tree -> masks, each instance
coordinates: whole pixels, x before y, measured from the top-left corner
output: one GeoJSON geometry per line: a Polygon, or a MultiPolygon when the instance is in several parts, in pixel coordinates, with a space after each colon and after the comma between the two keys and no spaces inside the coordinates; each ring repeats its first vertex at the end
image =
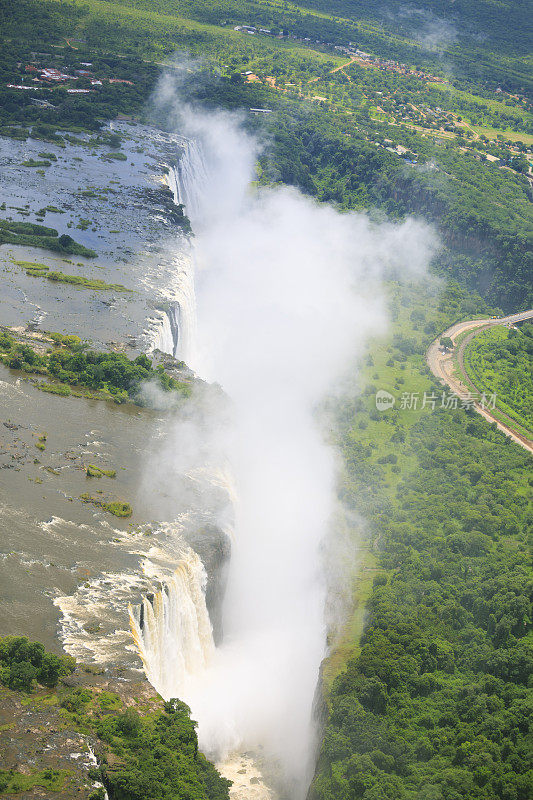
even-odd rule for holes
{"type": "Polygon", "coordinates": [[[9,667],[5,681],[8,687],[15,691],[31,691],[35,679],[37,675],[37,669],[30,663],[26,661],[15,663],[9,667]]]}
{"type": "Polygon", "coordinates": [[[71,237],[67,234],[62,234],[58,239],[59,245],[63,248],[67,248],[73,244],[74,242],[73,238],[71,237]]]}
{"type": "Polygon", "coordinates": [[[70,656],[59,656],[50,653],[46,653],[43,657],[40,669],[37,677],[40,682],[47,686],[52,687],[56,686],[60,677],[67,675],[73,672],[75,665],[75,659],[70,656]]]}
{"type": "Polygon", "coordinates": [[[451,338],[449,337],[441,337],[440,342],[441,347],[448,349],[453,349],[453,342],[451,338]]]}
{"type": "Polygon", "coordinates": [[[140,715],[134,709],[128,708],[125,713],[117,717],[117,726],[121,732],[127,736],[134,736],[139,732],[141,725],[140,715]]]}

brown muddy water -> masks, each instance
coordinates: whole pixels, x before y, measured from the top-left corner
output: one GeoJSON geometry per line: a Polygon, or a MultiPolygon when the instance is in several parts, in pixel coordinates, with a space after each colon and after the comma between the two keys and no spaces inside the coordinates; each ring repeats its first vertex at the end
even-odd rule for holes
{"type": "Polygon", "coordinates": [[[197,463],[189,462],[189,471],[155,475],[150,466],[166,449],[170,416],[110,402],[44,394],[25,376],[0,365],[0,538],[1,634],[23,634],[43,642],[50,649],[57,650],[60,642],[78,659],[122,666],[140,665],[129,631],[128,603],[138,603],[142,595],[158,590],[160,582],[172,574],[188,541],[203,554],[201,537],[208,539],[213,521],[219,519],[228,496],[223,488],[212,484],[210,477],[199,474],[203,469],[201,452],[197,463]],[[133,507],[132,517],[123,520],[80,498],[87,493],[98,500],[125,500],[133,507]],[[86,473],[88,465],[116,471],[116,477],[89,478],[86,473]],[[46,435],[45,450],[38,449],[42,435],[46,435]]]}
{"type": "MultiPolygon", "coordinates": [[[[27,376],[0,366],[0,634],[23,634],[58,652],[62,646],[83,661],[141,667],[129,630],[128,603],[138,603],[143,594],[154,592],[173,571],[188,540],[197,544],[228,498],[224,491],[202,476],[202,453],[174,475],[171,466],[163,466],[161,475],[149,466],[166,448],[176,446],[166,441],[169,415],[108,402],[45,394],[27,376]],[[132,517],[122,520],[79,498],[85,493],[103,501],[124,500],[133,507],[132,517]],[[87,478],[88,464],[116,471],[116,477],[87,478]],[[43,433],[46,437],[44,451],[36,447],[43,433]]],[[[179,274],[189,256],[189,243],[178,226],[170,221],[157,192],[164,185],[165,165],[180,156],[180,140],[141,125],[113,124],[123,138],[122,148],[127,160],[105,160],[109,148],[95,144],[94,137],[83,137],[80,144],[61,146],[29,140],[22,143],[0,137],[0,187],[5,205],[0,218],[45,224],[97,251],[97,258],[61,257],[47,250],[8,245],[0,245],[0,325],[29,326],[35,330],[75,333],[98,347],[135,352],[149,350],[161,327],[161,309],[179,293],[179,274]],[[15,260],[35,261],[60,271],[125,285],[131,292],[94,291],[28,276],[15,260]],[[42,176],[21,162],[51,151],[57,158],[42,176]]]]}

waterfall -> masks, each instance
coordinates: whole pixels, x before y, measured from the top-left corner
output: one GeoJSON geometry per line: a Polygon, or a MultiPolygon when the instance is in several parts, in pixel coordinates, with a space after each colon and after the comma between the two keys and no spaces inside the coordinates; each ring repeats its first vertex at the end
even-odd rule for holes
{"type": "Polygon", "coordinates": [[[189,364],[193,363],[195,358],[196,330],[196,300],[194,280],[195,262],[191,251],[183,256],[176,256],[176,282],[173,292],[174,303],[169,307],[169,322],[174,335],[175,346],[173,355],[189,364]]]}
{"type": "Polygon", "coordinates": [[[189,364],[194,362],[196,329],[196,305],[194,285],[194,262],[190,254],[178,254],[175,258],[175,285],[168,292],[169,300],[167,310],[158,312],[159,316],[158,324],[152,328],[151,340],[148,348],[150,353],[157,349],[189,364]]]}
{"type": "Polygon", "coordinates": [[[161,313],[161,321],[155,331],[151,345],[150,351],[157,349],[162,352],[172,356],[177,357],[181,349],[181,340],[183,336],[181,329],[181,309],[178,301],[170,304],[168,310],[161,313]]]}
{"type": "MultiPolygon", "coordinates": [[[[187,550],[182,556],[172,577],[165,581],[158,592],[144,596],[140,604],[135,606],[129,605],[130,629],[143,664],[147,678],[162,696],[168,699],[181,691],[188,678],[198,674],[208,666],[215,651],[213,632],[205,597],[207,575],[199,556],[192,550],[187,550]]],[[[193,253],[176,254],[173,286],[169,291],[170,302],[154,340],[152,347],[189,362],[193,358],[196,335],[196,307],[193,253]]],[[[173,193],[175,203],[183,204],[189,217],[198,213],[202,193],[206,191],[208,174],[200,146],[193,140],[186,141],[177,167],[171,167],[167,176],[168,185],[173,193]]]]}
{"type": "Polygon", "coordinates": [[[165,699],[176,696],[186,684],[188,678],[197,675],[209,665],[215,650],[212,629],[205,600],[206,574],[199,556],[190,549],[183,555],[174,573],[155,594],[143,597],[141,604],[137,606],[129,605],[130,626],[133,637],[142,660],[148,680],[165,699]]]}
{"type": "MultiPolygon", "coordinates": [[[[162,319],[162,324],[155,337],[152,349],[158,349],[190,364],[194,361],[196,332],[196,302],[194,280],[195,264],[192,244],[189,244],[189,252],[177,253],[174,261],[175,265],[174,282],[168,294],[169,306],[162,319]]],[[[196,219],[198,215],[202,195],[207,191],[208,172],[199,143],[191,140],[185,142],[182,154],[176,167],[170,167],[166,179],[176,204],[183,204],[189,218],[196,219]]]]}
{"type": "Polygon", "coordinates": [[[180,341],[181,329],[181,309],[179,303],[173,303],[170,307],[167,313],[171,330],[173,346],[172,356],[176,356],[181,343],[180,341]]]}
{"type": "Polygon", "coordinates": [[[188,218],[194,221],[198,218],[201,206],[201,198],[207,192],[209,183],[208,169],[201,146],[196,140],[188,140],[185,144],[183,153],[176,167],[171,168],[169,176],[169,186],[173,192],[175,202],[184,205],[188,218]]]}
{"type": "Polygon", "coordinates": [[[162,312],[161,321],[155,331],[153,340],[151,344],[150,351],[157,349],[164,353],[174,356],[176,346],[177,342],[175,341],[170,318],[166,312],[162,312]]]}

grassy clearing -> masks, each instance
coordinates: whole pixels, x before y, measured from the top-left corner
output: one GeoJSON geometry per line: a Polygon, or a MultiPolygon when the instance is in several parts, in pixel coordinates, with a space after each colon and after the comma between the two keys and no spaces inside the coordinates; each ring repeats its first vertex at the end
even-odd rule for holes
{"type": "Polygon", "coordinates": [[[510,141],[515,142],[520,141],[527,145],[533,144],[533,135],[525,133],[508,130],[498,129],[471,124],[470,127],[474,130],[476,134],[485,136],[490,139],[496,139],[499,134],[510,141]]]}
{"type": "MultiPolygon", "coordinates": [[[[511,428],[517,433],[530,439],[533,438],[532,432],[518,422],[512,415],[505,411],[500,409],[498,405],[490,410],[491,415],[499,422],[511,428]]],[[[453,367],[453,375],[465,386],[474,393],[482,393],[479,386],[474,384],[470,377],[461,366],[458,361],[455,352],[452,359],[453,367]]],[[[487,390],[486,394],[491,394],[487,390]]]]}
{"type": "Polygon", "coordinates": [[[24,774],[14,771],[0,770],[0,792],[8,794],[17,794],[30,791],[37,787],[43,788],[53,792],[62,791],[66,778],[72,773],[67,770],[56,770],[48,768],[40,771],[31,772],[28,774],[24,774]]]}
{"type": "MultiPolygon", "coordinates": [[[[89,24],[95,19],[116,24],[133,24],[141,30],[147,30],[156,35],[172,33],[192,45],[201,35],[203,52],[209,51],[211,44],[219,54],[222,48],[232,52],[242,44],[252,44],[258,56],[265,52],[277,51],[284,52],[290,51],[294,55],[314,59],[319,63],[330,60],[340,65],[347,59],[333,54],[310,49],[295,42],[269,37],[251,37],[234,30],[231,26],[224,27],[202,22],[173,13],[167,13],[140,8],[117,2],[105,2],[101,0],[86,0],[83,5],[91,14],[85,21],[89,24]]],[[[47,0],[56,3],[62,0],[47,0]]],[[[83,31],[83,23],[79,31],[83,31]]]]}

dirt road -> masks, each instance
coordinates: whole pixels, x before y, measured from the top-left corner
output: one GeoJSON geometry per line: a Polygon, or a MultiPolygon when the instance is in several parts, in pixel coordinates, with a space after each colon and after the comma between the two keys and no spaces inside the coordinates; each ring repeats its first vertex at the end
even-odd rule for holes
{"type": "MultiPolygon", "coordinates": [[[[449,386],[451,390],[461,398],[471,397],[471,390],[454,373],[453,354],[442,350],[439,343],[442,337],[449,337],[455,343],[459,335],[467,331],[473,332],[460,343],[457,355],[461,364],[465,347],[472,338],[483,329],[496,325],[512,324],[526,320],[533,319],[533,309],[501,318],[472,320],[455,324],[447,330],[432,343],[427,351],[426,358],[429,367],[434,375],[443,383],[449,386]]],[[[495,417],[487,407],[483,408],[480,403],[474,402],[475,409],[488,421],[497,423],[497,427],[517,443],[533,454],[533,442],[513,429],[513,421],[508,417],[508,423],[502,422],[495,417]]]]}

